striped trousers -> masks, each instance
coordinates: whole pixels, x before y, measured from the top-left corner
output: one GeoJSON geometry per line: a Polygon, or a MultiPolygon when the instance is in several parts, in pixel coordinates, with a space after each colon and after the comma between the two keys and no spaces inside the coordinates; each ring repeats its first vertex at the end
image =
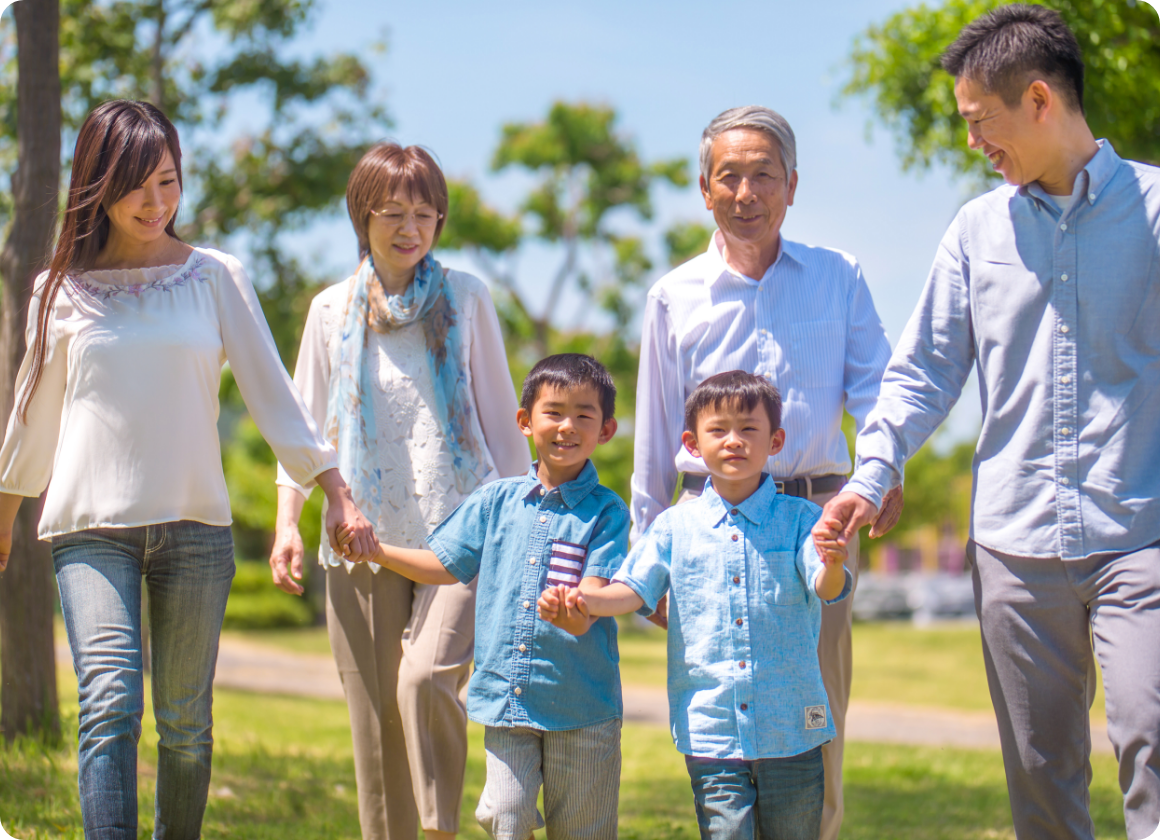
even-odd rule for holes
{"type": "Polygon", "coordinates": [[[621,756],[621,720],[615,719],[574,730],[554,731],[488,726],[485,731],[486,783],[475,815],[490,837],[500,840],[528,840],[536,829],[546,826],[549,840],[616,840],[621,756]],[[542,784],[544,796],[544,817],[537,810],[537,797],[542,784]]]}

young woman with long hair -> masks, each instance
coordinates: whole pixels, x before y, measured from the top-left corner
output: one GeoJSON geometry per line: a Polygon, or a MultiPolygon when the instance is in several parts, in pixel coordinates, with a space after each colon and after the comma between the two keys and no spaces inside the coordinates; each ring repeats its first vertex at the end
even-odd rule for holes
{"type": "Polygon", "coordinates": [[[159,736],[154,837],[179,840],[199,838],[210,778],[212,682],[221,625],[234,568],[230,510],[222,469],[217,424],[220,371],[227,360],[251,415],[291,475],[304,484],[323,486],[329,503],[328,536],[342,522],[356,523],[363,538],[352,559],[363,559],[372,533],[338,472],[336,452],[323,438],[281,364],[251,284],[237,259],[215,250],[191,247],[176,237],[174,222],[182,194],[181,155],[177,132],[160,110],[143,102],[110,101],[91,112],[79,132],[61,231],[49,269],[38,280],[28,317],[28,350],[18,376],[17,400],[0,453],[0,571],[11,553],[13,519],[22,499],[46,493],[38,536],[49,541],[80,693],[78,777],[87,840],[137,840],[136,756],[143,709],[141,590],[145,581],[152,634],[152,694],[159,736]]]}

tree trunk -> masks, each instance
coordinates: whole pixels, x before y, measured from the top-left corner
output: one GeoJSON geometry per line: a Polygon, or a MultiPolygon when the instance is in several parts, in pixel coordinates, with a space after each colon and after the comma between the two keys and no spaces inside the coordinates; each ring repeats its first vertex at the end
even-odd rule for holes
{"type": "MultiPolygon", "coordinates": [[[[3,310],[0,316],[0,406],[6,419],[14,406],[14,379],[25,351],[25,322],[34,279],[47,263],[54,235],[59,190],[61,135],[61,88],[59,72],[59,0],[35,0],[14,4],[18,54],[17,111],[18,164],[12,178],[14,206],[12,226],[0,257],[0,275],[3,279],[3,310]]],[[[53,639],[53,610],[55,594],[49,548],[35,539],[41,500],[28,498],[22,505],[14,525],[12,553],[7,571],[0,575],[0,727],[7,740],[26,732],[53,738],[60,736],[53,639]]]]}

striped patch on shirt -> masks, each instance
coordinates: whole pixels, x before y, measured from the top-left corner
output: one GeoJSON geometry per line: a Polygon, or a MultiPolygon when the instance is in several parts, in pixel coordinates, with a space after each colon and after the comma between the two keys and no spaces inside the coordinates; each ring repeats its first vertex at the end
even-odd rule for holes
{"type": "Polygon", "coordinates": [[[580,583],[587,553],[587,547],[560,540],[553,540],[549,568],[546,578],[547,586],[562,584],[575,587],[580,583]]]}

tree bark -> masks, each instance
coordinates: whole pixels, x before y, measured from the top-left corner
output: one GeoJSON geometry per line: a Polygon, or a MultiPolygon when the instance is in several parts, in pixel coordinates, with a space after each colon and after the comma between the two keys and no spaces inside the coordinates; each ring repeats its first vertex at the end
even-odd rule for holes
{"type": "MultiPolygon", "coordinates": [[[[35,278],[48,262],[55,231],[60,175],[61,123],[61,87],[59,71],[59,0],[32,0],[13,4],[18,48],[17,119],[18,164],[12,178],[14,206],[13,222],[0,257],[0,275],[3,279],[3,309],[0,315],[0,407],[5,418],[12,412],[15,376],[25,352],[25,321],[35,278]]],[[[7,740],[28,732],[57,739],[60,732],[53,639],[53,610],[55,595],[49,547],[35,538],[41,500],[28,498],[22,505],[14,527],[13,549],[7,571],[0,576],[0,728],[7,740]]]]}

